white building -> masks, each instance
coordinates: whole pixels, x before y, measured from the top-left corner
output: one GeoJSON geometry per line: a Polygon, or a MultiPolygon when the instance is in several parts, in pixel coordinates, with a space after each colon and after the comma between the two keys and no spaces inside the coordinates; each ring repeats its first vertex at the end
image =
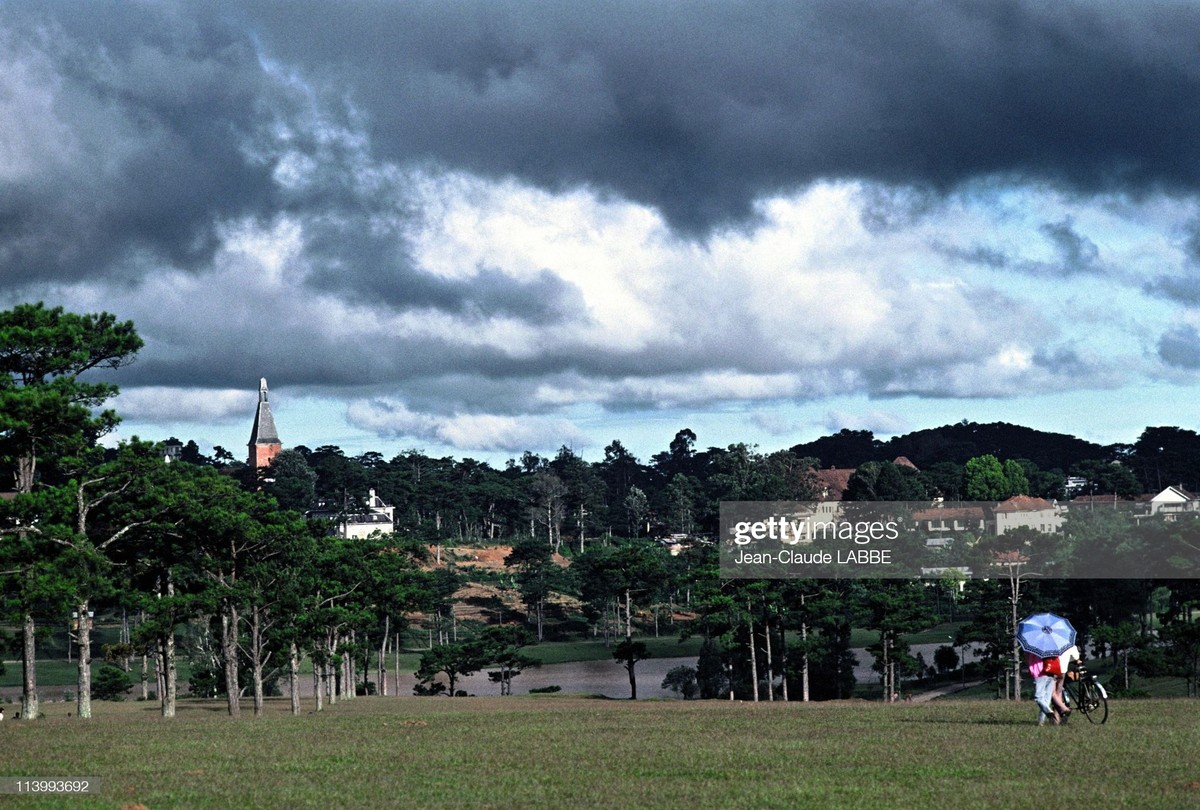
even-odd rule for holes
{"type": "Polygon", "coordinates": [[[331,520],[335,526],[334,533],[343,538],[365,538],[376,532],[390,533],[394,531],[394,507],[386,504],[377,495],[373,487],[369,492],[364,509],[353,511],[318,510],[309,513],[309,517],[331,520]]]}
{"type": "Polygon", "coordinates": [[[995,535],[1002,535],[1013,528],[1024,527],[1031,528],[1044,533],[1054,533],[1062,531],[1063,511],[1058,504],[1044,499],[1019,494],[1000,503],[994,508],[995,528],[995,535]]]}
{"type": "Polygon", "coordinates": [[[1195,496],[1178,487],[1171,486],[1165,489],[1150,499],[1150,515],[1162,515],[1168,517],[1185,513],[1196,512],[1200,506],[1195,496]]]}

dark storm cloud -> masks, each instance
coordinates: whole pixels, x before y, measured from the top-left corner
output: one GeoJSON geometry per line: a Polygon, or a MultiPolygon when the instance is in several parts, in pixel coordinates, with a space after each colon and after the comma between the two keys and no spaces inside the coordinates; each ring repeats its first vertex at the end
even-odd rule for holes
{"type": "Polygon", "coordinates": [[[950,259],[973,265],[978,265],[997,270],[1004,269],[1012,265],[1012,260],[1002,252],[993,248],[982,245],[976,245],[966,248],[938,243],[931,246],[934,250],[950,259]]]}
{"type": "Polygon", "coordinates": [[[247,158],[243,148],[257,126],[264,83],[246,38],[233,30],[204,26],[159,7],[96,3],[59,9],[49,4],[0,5],[0,39],[9,93],[8,122],[0,125],[10,150],[25,134],[12,128],[44,111],[47,121],[26,124],[54,134],[53,143],[25,145],[35,152],[25,165],[11,154],[0,189],[0,277],[12,283],[37,279],[75,280],[83,276],[120,272],[125,263],[142,251],[183,267],[208,261],[215,242],[213,227],[218,219],[261,210],[271,202],[270,167],[247,158]],[[35,105],[41,92],[54,97],[44,109],[35,105]]]}
{"type": "Polygon", "coordinates": [[[1012,174],[1093,189],[1195,188],[1199,183],[1200,76],[1190,33],[1200,29],[1200,8],[1172,1],[1131,4],[980,2],[645,3],[309,2],[223,4],[11,3],[0,7],[0,21],[15,54],[41,54],[58,86],[55,113],[77,142],[65,165],[4,186],[0,202],[0,274],[73,278],[145,251],[182,267],[202,262],[211,254],[214,221],[332,205],[363,206],[330,174],[339,167],[290,124],[305,103],[365,128],[370,159],[402,165],[417,162],[523,179],[551,189],[586,184],[656,206],[676,225],[694,232],[749,216],[755,198],[822,178],[853,177],[941,190],[982,174],[1012,174]],[[283,192],[271,175],[279,155],[263,142],[274,137],[316,159],[322,168],[304,193],[283,192]]]}
{"type": "Polygon", "coordinates": [[[1100,250],[1093,241],[1075,230],[1075,224],[1069,217],[1061,222],[1047,223],[1038,229],[1054,245],[1062,259],[1061,269],[1064,274],[1087,273],[1095,272],[1099,267],[1100,250]]]}
{"type": "MultiPolygon", "coordinates": [[[[1197,190],[1200,83],[1193,32],[1200,30],[1200,7],[1179,3],[891,2],[426,2],[64,2],[0,2],[0,275],[6,296],[55,294],[134,318],[148,345],[121,385],[241,388],[266,373],[274,384],[320,391],[406,387],[422,410],[554,408],[556,391],[529,405],[527,393],[545,380],[595,392],[606,407],[654,407],[707,370],[770,374],[825,362],[817,351],[792,355],[747,311],[742,325],[720,311],[742,294],[740,271],[718,272],[726,286],[646,261],[649,272],[680,273],[680,295],[641,322],[634,312],[626,342],[591,321],[580,290],[549,267],[539,275],[507,266],[504,251],[442,277],[411,260],[409,235],[438,220],[439,193],[420,195],[419,183],[473,175],[554,190],[587,188],[589,200],[630,200],[655,207],[673,228],[693,236],[752,221],[756,200],[824,179],[874,180],[861,203],[863,225],[880,239],[933,215],[944,191],[978,180],[998,187],[1011,180],[1084,191],[1197,190]],[[270,244],[256,253],[229,236],[243,232],[270,244]],[[656,375],[670,378],[658,387],[641,384],[656,375]]],[[[994,348],[988,339],[938,329],[859,343],[829,336],[836,365],[852,367],[818,391],[971,393],[970,382],[938,382],[938,373],[994,348]],[[920,349],[919,369],[902,350],[892,361],[891,346],[920,349]]],[[[997,269],[1080,274],[1100,269],[1097,247],[1067,219],[1032,236],[1054,250],[1054,260],[1032,265],[1021,246],[984,247],[985,237],[963,235],[962,259],[997,269]]],[[[718,402],[740,392],[718,381],[694,400],[718,402]]]]}
{"type": "Polygon", "coordinates": [[[1169,365],[1180,369],[1191,370],[1200,369],[1200,336],[1195,327],[1188,325],[1181,325],[1171,329],[1160,338],[1158,346],[1158,353],[1161,359],[1169,365]]]}
{"type": "Polygon", "coordinates": [[[1106,269],[1100,258],[1099,248],[1095,242],[1078,231],[1072,218],[1068,217],[1061,221],[1041,224],[1037,229],[1056,255],[1053,261],[1037,260],[1022,257],[1016,249],[1009,255],[997,248],[979,244],[964,247],[936,242],[930,245],[936,252],[954,261],[988,268],[994,270],[1008,270],[1035,276],[1058,278],[1083,275],[1095,275],[1104,273],[1106,269]]]}
{"type": "Polygon", "coordinates": [[[1181,246],[1186,258],[1180,274],[1163,274],[1149,280],[1143,286],[1143,292],[1148,294],[1191,307],[1200,306],[1200,243],[1200,222],[1193,221],[1186,226],[1181,246]]]}
{"type": "Polygon", "coordinates": [[[1186,237],[1184,241],[1184,248],[1189,261],[1196,266],[1200,266],[1200,222],[1192,221],[1186,228],[1186,237]]]}
{"type": "MultiPolygon", "coordinates": [[[[515,318],[531,325],[547,326],[571,318],[586,318],[583,296],[578,288],[546,269],[530,279],[517,279],[495,268],[481,267],[467,278],[442,278],[417,269],[403,252],[398,253],[395,239],[373,239],[353,230],[331,229],[317,222],[310,230],[319,234],[310,240],[309,255],[315,268],[305,282],[313,291],[323,291],[363,303],[382,304],[392,311],[431,309],[475,319],[497,317],[515,318]]],[[[366,230],[358,220],[351,220],[361,230],[366,230]]]]}
{"type": "Polygon", "coordinates": [[[256,29],[267,51],[344,89],[364,108],[378,154],[397,161],[422,156],[490,175],[516,175],[549,187],[586,182],[659,207],[675,224],[694,230],[748,215],[754,197],[826,177],[859,177],[942,189],[976,176],[998,173],[1040,178],[1085,189],[1195,188],[1200,177],[1194,134],[1200,121],[1200,82],[1191,32],[1200,29],[1200,8],[1177,2],[1122,4],[1016,2],[1005,0],[973,2],[647,3],[347,3],[320,3],[252,4],[228,13],[256,29]]]}
{"type": "Polygon", "coordinates": [[[1200,286],[1195,278],[1174,276],[1159,276],[1144,285],[1143,290],[1147,293],[1181,304],[1192,307],[1200,306],[1200,286]]]}

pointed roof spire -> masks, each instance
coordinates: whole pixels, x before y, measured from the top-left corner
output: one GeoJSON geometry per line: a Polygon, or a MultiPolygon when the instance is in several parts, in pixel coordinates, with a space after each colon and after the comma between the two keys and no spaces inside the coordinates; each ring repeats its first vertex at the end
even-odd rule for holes
{"type": "Polygon", "coordinates": [[[260,383],[258,408],[255,417],[249,444],[252,447],[256,445],[276,445],[281,444],[268,401],[268,390],[266,378],[261,378],[260,383]]]}

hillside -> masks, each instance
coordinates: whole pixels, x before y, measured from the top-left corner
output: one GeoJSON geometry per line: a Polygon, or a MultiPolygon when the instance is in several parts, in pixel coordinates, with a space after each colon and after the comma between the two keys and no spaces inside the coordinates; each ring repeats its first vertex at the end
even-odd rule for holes
{"type": "Polygon", "coordinates": [[[1044,470],[1058,469],[1065,472],[1074,464],[1084,460],[1105,458],[1110,454],[1106,447],[1065,434],[1054,433],[1002,422],[981,424],[964,421],[956,424],[920,430],[884,441],[876,440],[869,431],[843,430],[836,434],[792,447],[792,453],[818,458],[823,467],[854,467],[867,461],[889,461],[899,456],[905,456],[920,469],[943,461],[961,464],[976,456],[992,454],[1002,459],[1028,459],[1044,470]]]}

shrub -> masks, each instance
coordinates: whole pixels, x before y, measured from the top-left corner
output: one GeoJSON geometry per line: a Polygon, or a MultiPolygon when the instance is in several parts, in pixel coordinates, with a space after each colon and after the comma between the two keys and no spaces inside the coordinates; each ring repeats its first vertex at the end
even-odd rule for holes
{"type": "Polygon", "coordinates": [[[695,697],[699,690],[697,679],[697,669],[689,666],[681,665],[670,669],[661,684],[661,688],[670,690],[682,695],[685,700],[689,700],[695,697]]]}
{"type": "Polygon", "coordinates": [[[106,664],[101,667],[94,680],[92,688],[93,697],[102,700],[122,700],[124,693],[131,687],[132,682],[129,674],[119,667],[110,664],[106,664]]]}

